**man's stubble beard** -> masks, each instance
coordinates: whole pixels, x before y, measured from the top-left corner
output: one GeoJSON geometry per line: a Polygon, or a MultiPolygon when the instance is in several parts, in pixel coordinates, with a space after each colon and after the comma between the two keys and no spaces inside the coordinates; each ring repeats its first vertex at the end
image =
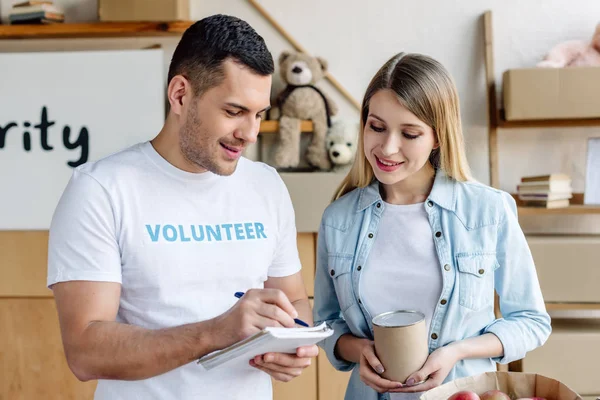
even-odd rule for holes
{"type": "Polygon", "coordinates": [[[185,122],[180,131],[180,149],[185,159],[191,164],[203,169],[211,172],[217,175],[226,176],[233,174],[237,166],[237,161],[226,166],[220,166],[217,160],[220,149],[220,144],[216,142],[211,144],[208,132],[203,131],[203,124],[199,117],[196,107],[192,106],[185,122]]]}

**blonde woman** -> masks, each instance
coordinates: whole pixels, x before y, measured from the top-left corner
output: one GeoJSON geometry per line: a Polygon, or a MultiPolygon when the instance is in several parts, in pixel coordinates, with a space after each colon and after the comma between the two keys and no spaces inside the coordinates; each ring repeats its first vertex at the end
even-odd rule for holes
{"type": "Polygon", "coordinates": [[[362,104],[359,148],[354,164],[338,190],[333,203],[325,211],[319,233],[314,315],[317,324],[327,320],[336,333],[321,344],[333,366],[339,370],[353,372],[344,398],[348,400],[405,399],[419,398],[418,394],[453,379],[495,370],[496,364],[514,361],[545,342],[551,332],[550,319],[545,308],[533,260],[517,218],[515,202],[509,194],[473,181],[465,155],[457,91],[452,79],[441,63],[422,55],[401,53],[390,59],[370,82],[362,104]],[[404,382],[393,382],[382,378],[383,367],[374,351],[372,318],[380,313],[399,309],[421,311],[425,316],[429,339],[429,356],[423,367],[404,382]],[[498,292],[503,319],[496,319],[494,313],[494,289],[498,292]]]}

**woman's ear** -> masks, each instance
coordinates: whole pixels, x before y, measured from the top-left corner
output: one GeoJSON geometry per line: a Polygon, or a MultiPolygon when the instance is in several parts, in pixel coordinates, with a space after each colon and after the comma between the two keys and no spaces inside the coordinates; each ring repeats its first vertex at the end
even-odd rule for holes
{"type": "Polygon", "coordinates": [[[436,133],[434,129],[434,134],[435,142],[433,148],[433,150],[435,150],[439,149],[440,145],[440,143],[438,138],[437,131],[436,133]]]}

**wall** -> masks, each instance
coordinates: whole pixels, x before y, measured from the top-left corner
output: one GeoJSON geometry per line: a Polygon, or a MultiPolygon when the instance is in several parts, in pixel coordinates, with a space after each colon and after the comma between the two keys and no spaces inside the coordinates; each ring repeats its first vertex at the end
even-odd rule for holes
{"type": "MultiPolygon", "coordinates": [[[[524,2],[516,0],[464,0],[457,2],[394,0],[332,0],[328,1],[314,0],[293,1],[259,0],[261,4],[309,51],[328,59],[332,73],[359,101],[370,78],[384,61],[398,51],[422,52],[438,59],[452,72],[459,90],[469,157],[476,178],[488,183],[486,92],[484,82],[482,13],[489,9],[493,10],[496,74],[498,83],[503,71],[509,68],[533,66],[553,44],[565,39],[587,39],[591,35],[600,14],[600,2],[593,0],[573,0],[568,3],[562,0],[547,0],[543,2],[524,2]]],[[[586,137],[600,135],[598,128],[551,129],[503,130],[499,135],[501,178],[501,188],[512,192],[521,175],[561,171],[572,174],[575,191],[584,191],[586,137]]],[[[214,13],[232,14],[247,20],[263,35],[275,57],[283,50],[292,48],[246,0],[230,0],[210,1],[191,0],[192,16],[195,20],[214,13]]],[[[0,44],[0,51],[15,51],[41,49],[70,49],[134,47],[147,43],[160,43],[172,51],[177,39],[104,40],[30,41],[5,41],[0,44]]],[[[69,11],[67,19],[91,20],[96,7],[95,0],[56,0],[57,4],[65,4],[69,11]]],[[[341,105],[343,115],[355,118],[356,114],[353,108],[335,93],[335,97],[341,105]]],[[[0,0],[4,14],[13,0],[0,0]]],[[[166,51],[165,66],[171,54],[166,51]]]]}

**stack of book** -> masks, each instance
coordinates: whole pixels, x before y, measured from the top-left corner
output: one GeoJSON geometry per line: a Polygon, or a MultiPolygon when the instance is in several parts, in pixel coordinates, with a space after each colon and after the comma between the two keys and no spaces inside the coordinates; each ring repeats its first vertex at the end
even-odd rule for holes
{"type": "Polygon", "coordinates": [[[569,175],[556,173],[547,175],[533,176],[522,177],[520,183],[517,187],[518,196],[524,206],[551,208],[560,208],[569,206],[572,195],[571,179],[569,175]]]}
{"type": "Polygon", "coordinates": [[[50,1],[27,1],[14,4],[9,15],[9,20],[11,24],[36,24],[59,23],[64,22],[64,13],[61,7],[56,6],[50,1]]]}

